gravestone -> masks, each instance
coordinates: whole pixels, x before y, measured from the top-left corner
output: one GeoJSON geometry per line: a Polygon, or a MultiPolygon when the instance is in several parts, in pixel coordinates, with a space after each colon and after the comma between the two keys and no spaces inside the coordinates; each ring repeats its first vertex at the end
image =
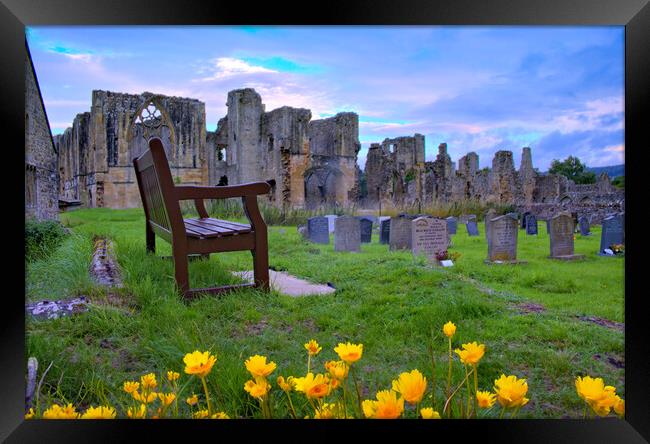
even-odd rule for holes
{"type": "Polygon", "coordinates": [[[548,217],[545,221],[546,225],[546,230],[547,234],[551,235],[550,234],[550,220],[548,217]]]}
{"type": "Polygon", "coordinates": [[[469,236],[478,236],[479,234],[478,228],[477,224],[476,219],[469,219],[466,223],[466,227],[468,235],[469,236]]]}
{"type": "Polygon", "coordinates": [[[491,209],[486,213],[485,218],[485,236],[489,243],[489,236],[490,234],[489,225],[491,221],[494,217],[496,217],[497,213],[495,209],[491,209]]]}
{"type": "Polygon", "coordinates": [[[573,218],[569,212],[562,212],[550,219],[550,259],[570,260],[583,259],[585,255],[578,255],[574,254],[574,231],[573,218]]]}
{"type": "Polygon", "coordinates": [[[520,228],[522,229],[526,229],[526,220],[529,214],[530,215],[531,213],[527,211],[523,213],[521,221],[520,220],[521,224],[520,228]]]}
{"type": "Polygon", "coordinates": [[[305,225],[298,225],[297,229],[299,233],[303,238],[304,239],[308,240],[308,233],[307,226],[305,225]]]}
{"type": "Polygon", "coordinates": [[[379,219],[378,218],[377,216],[371,215],[366,215],[364,216],[357,216],[358,219],[365,219],[370,221],[374,224],[378,224],[379,219]]]}
{"type": "Polygon", "coordinates": [[[429,261],[438,264],[436,256],[439,253],[447,250],[448,244],[448,240],[447,223],[444,219],[428,217],[421,217],[415,219],[411,222],[412,226],[411,230],[412,238],[412,252],[414,256],[421,254],[425,255],[429,261]]]}
{"type": "Polygon", "coordinates": [[[335,220],[334,243],[334,251],[343,251],[360,252],[361,233],[359,220],[351,216],[340,216],[335,220]]]}
{"type": "Polygon", "coordinates": [[[578,220],[580,232],[581,236],[587,236],[591,235],[590,229],[590,225],[588,217],[585,215],[581,216],[580,216],[578,220]]]}
{"type": "Polygon", "coordinates": [[[411,249],[412,242],[411,233],[411,225],[412,219],[409,217],[394,217],[390,219],[389,238],[389,250],[411,249]]]}
{"type": "Polygon", "coordinates": [[[390,226],[391,220],[389,217],[388,219],[382,220],[380,223],[380,244],[387,244],[389,243],[390,235],[390,226]]]}
{"type": "Polygon", "coordinates": [[[329,244],[329,225],[328,218],[321,216],[317,216],[308,219],[307,224],[307,228],[308,238],[311,242],[323,244],[329,244]]]}
{"type": "Polygon", "coordinates": [[[491,264],[500,263],[512,264],[525,262],[516,260],[517,250],[518,224],[518,218],[514,214],[510,213],[505,215],[499,216],[492,219],[489,225],[490,232],[488,244],[488,258],[484,261],[491,264]]]}
{"type": "Polygon", "coordinates": [[[537,235],[538,233],[537,217],[533,214],[529,214],[526,219],[526,234],[529,235],[537,235]]]}
{"type": "Polygon", "coordinates": [[[335,219],[339,216],[335,215],[325,215],[324,218],[325,216],[328,220],[328,225],[329,233],[333,233],[334,231],[334,223],[335,219]]]}
{"type": "Polygon", "coordinates": [[[599,255],[603,256],[606,255],[603,250],[609,249],[611,245],[624,243],[624,229],[623,222],[624,214],[619,213],[605,218],[602,222],[602,228],[599,255]]]}
{"type": "Polygon", "coordinates": [[[359,218],[360,228],[361,243],[371,243],[373,223],[371,219],[365,218],[359,218]]]}
{"type": "Polygon", "coordinates": [[[456,234],[457,228],[457,220],[455,217],[451,216],[447,218],[446,217],[448,233],[451,234],[456,234]]]}

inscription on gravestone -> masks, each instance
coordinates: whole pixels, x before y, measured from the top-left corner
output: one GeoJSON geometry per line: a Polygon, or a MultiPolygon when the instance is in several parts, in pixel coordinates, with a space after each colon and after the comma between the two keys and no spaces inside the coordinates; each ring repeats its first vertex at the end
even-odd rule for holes
{"type": "Polygon", "coordinates": [[[416,256],[423,253],[429,260],[437,262],[436,254],[447,249],[448,243],[447,222],[443,219],[427,217],[420,217],[412,221],[412,226],[411,230],[412,236],[412,253],[416,256]]]}
{"type": "Polygon", "coordinates": [[[382,220],[380,223],[380,243],[383,244],[387,244],[389,243],[390,235],[390,226],[391,220],[389,217],[388,219],[382,220]]]}
{"type": "Polygon", "coordinates": [[[405,217],[394,217],[390,219],[389,248],[390,250],[411,249],[411,223],[412,219],[405,217]]]}
{"type": "Polygon", "coordinates": [[[488,261],[492,262],[496,261],[511,262],[516,261],[518,228],[518,219],[512,214],[508,214],[491,219],[490,224],[490,241],[488,244],[488,261]]]}
{"type": "Polygon", "coordinates": [[[328,218],[321,216],[316,217],[308,218],[307,227],[308,239],[312,242],[324,244],[329,244],[329,235],[328,218]]]}
{"type": "Polygon", "coordinates": [[[457,228],[457,220],[455,217],[451,216],[446,219],[448,232],[450,234],[456,234],[457,228]]]}
{"type": "Polygon", "coordinates": [[[581,255],[574,255],[574,226],[573,219],[570,213],[566,212],[562,212],[550,219],[550,258],[567,259],[582,257],[581,255]]]}
{"type": "Polygon", "coordinates": [[[624,244],[624,238],[623,215],[619,213],[603,219],[601,236],[600,249],[599,254],[604,255],[603,250],[609,248],[615,244],[624,244]]]}
{"type": "Polygon", "coordinates": [[[373,222],[369,219],[365,218],[361,218],[359,221],[360,225],[361,241],[363,243],[369,243],[371,242],[373,222]]]}
{"type": "Polygon", "coordinates": [[[344,251],[359,252],[361,239],[360,226],[359,220],[351,216],[340,216],[335,221],[334,244],[334,251],[344,251]]]}
{"type": "Polygon", "coordinates": [[[529,214],[526,219],[526,234],[529,235],[537,235],[538,233],[537,217],[533,214],[529,214]]]}

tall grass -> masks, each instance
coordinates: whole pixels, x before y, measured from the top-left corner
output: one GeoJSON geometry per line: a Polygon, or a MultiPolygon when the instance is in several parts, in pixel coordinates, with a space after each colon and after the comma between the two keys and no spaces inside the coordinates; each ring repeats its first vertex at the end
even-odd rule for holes
{"type": "Polygon", "coordinates": [[[515,211],[515,207],[511,205],[507,205],[491,203],[487,203],[480,200],[470,199],[448,203],[440,202],[436,202],[424,205],[414,204],[408,205],[382,204],[381,211],[381,216],[396,216],[401,213],[420,214],[429,214],[435,217],[444,217],[457,216],[472,214],[476,215],[478,220],[483,220],[485,213],[491,209],[495,209],[498,214],[505,214],[509,212],[515,211]]]}

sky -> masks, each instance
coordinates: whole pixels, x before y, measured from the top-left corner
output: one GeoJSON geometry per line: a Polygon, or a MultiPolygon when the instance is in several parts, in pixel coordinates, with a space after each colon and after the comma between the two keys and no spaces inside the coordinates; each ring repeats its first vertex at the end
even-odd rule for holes
{"type": "Polygon", "coordinates": [[[552,160],[575,155],[590,167],[624,164],[624,26],[591,26],[569,27],[545,26],[350,26],[260,26],[74,26],[62,27],[44,26],[27,28],[28,42],[53,134],[59,134],[71,125],[76,114],[90,110],[92,90],[98,89],[137,94],[147,91],[167,95],[199,99],[206,104],[207,130],[214,130],[219,119],[227,114],[226,99],[229,90],[252,86],[261,96],[267,111],[286,105],[311,109],[313,119],[329,117],[346,110],[359,114],[361,150],[357,161],[363,169],[369,144],[400,136],[425,135],[426,160],[435,160],[439,143],[446,142],[453,162],[472,150],[479,155],[480,168],[490,167],[495,151],[511,150],[518,168],[523,146],[531,146],[534,167],[546,172],[552,160]]]}

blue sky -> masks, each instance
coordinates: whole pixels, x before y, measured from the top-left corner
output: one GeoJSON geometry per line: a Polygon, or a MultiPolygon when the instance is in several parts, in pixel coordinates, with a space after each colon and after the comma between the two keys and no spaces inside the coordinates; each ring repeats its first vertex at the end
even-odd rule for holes
{"type": "Polygon", "coordinates": [[[446,142],[453,161],[470,151],[478,152],[481,167],[490,166],[494,152],[501,149],[512,150],[518,167],[522,146],[532,147],[534,166],[546,171],[552,159],[576,155],[591,167],[624,163],[624,30],[623,26],[587,27],[426,26],[348,27],[224,27],[212,26],[158,27],[140,26],[54,27],[28,27],[28,40],[53,133],[58,134],[70,126],[75,114],[89,110],[93,88],[130,93],[152,92],[198,99],[206,103],[207,126],[210,131],[225,114],[227,91],[248,86],[260,92],[267,111],[286,105],[311,109],[313,119],[328,117],[345,110],[359,113],[362,148],[358,162],[363,168],[369,144],[388,138],[423,133],[426,139],[426,160],[435,160],[438,143],[446,142]]]}

